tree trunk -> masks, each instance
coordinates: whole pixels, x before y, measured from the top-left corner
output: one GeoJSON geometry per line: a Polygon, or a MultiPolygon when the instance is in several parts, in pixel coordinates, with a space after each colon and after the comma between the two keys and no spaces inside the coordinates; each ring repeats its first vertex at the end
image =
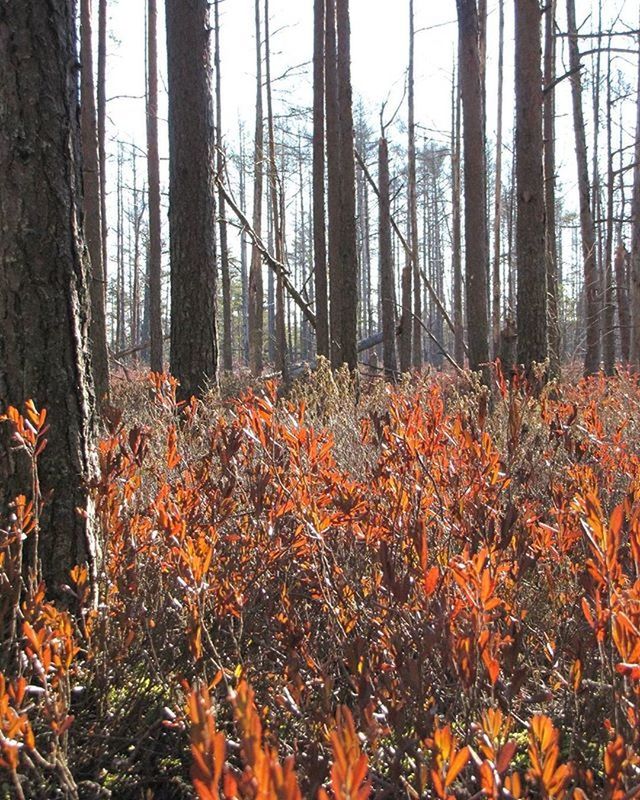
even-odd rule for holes
{"type": "Polygon", "coordinates": [[[548,356],[546,270],[544,233],[545,225],[543,166],[541,45],[541,14],[538,0],[519,0],[515,5],[515,74],[516,96],[516,173],[517,187],[516,256],[518,275],[517,301],[518,361],[529,371],[533,362],[542,363],[548,356]]]}
{"type": "Polygon", "coordinates": [[[550,372],[552,377],[559,377],[560,370],[561,343],[558,304],[558,263],[555,197],[556,168],[555,161],[555,89],[550,87],[555,79],[556,39],[554,30],[556,6],[556,0],[551,0],[546,9],[545,16],[544,85],[546,89],[543,100],[545,209],[545,247],[547,282],[550,372]]]}
{"type": "MultiPolygon", "coordinates": [[[[41,515],[39,549],[43,577],[56,593],[68,579],[68,572],[77,563],[88,562],[92,579],[96,576],[97,545],[89,482],[96,473],[94,391],[89,356],[90,266],[82,238],[80,152],[80,133],[77,123],[76,23],[73,4],[63,0],[40,3],[6,0],[0,13],[0,288],[0,414],[10,405],[20,407],[29,398],[48,413],[48,443],[39,460],[39,477],[43,492],[50,493],[41,515]]],[[[27,493],[31,484],[24,454],[16,451],[10,443],[6,424],[0,435],[0,517],[6,521],[7,506],[18,493],[27,493]]]]}
{"type": "MultiPolygon", "coordinates": [[[[232,330],[231,287],[226,214],[226,206],[222,190],[218,191],[218,207],[221,279],[222,290],[223,330],[223,343],[222,347],[223,369],[228,372],[233,371],[232,330]]],[[[219,178],[223,178],[224,165],[222,119],[221,69],[219,0],[214,0],[214,45],[216,106],[216,168],[219,178]]]]}
{"type": "Polygon", "coordinates": [[[102,236],[102,260],[105,277],[104,289],[106,298],[108,272],[107,268],[108,262],[108,251],[107,247],[108,235],[106,192],[106,169],[107,165],[106,152],[106,72],[107,50],[107,0],[99,0],[98,23],[98,54],[97,77],[97,125],[100,173],[100,185],[102,236]]]}
{"type": "Polygon", "coordinates": [[[209,38],[209,0],[167,0],[166,8],[169,106],[170,202],[171,317],[171,370],[180,383],[182,398],[200,394],[207,386],[216,381],[217,353],[215,299],[215,232],[214,135],[209,38]]]}
{"type": "Polygon", "coordinates": [[[456,362],[463,368],[465,363],[463,298],[461,244],[462,239],[461,230],[461,98],[459,86],[456,82],[454,74],[452,89],[452,136],[451,151],[452,187],[452,249],[453,271],[453,308],[454,330],[454,354],[456,362]]]}
{"type": "Polygon", "coordinates": [[[493,228],[494,242],[492,284],[493,294],[492,321],[493,358],[499,356],[501,321],[501,239],[502,183],[503,97],[503,87],[504,77],[503,73],[504,53],[504,0],[499,0],[499,33],[498,56],[498,88],[497,111],[495,176],[494,203],[494,223],[493,228]]]}
{"type": "Polygon", "coordinates": [[[324,152],[325,136],[325,54],[325,0],[314,0],[313,111],[313,218],[314,264],[316,324],[316,344],[317,354],[330,358],[326,238],[325,215],[325,156],[324,152]]]}
{"type": "MultiPolygon", "coordinates": [[[[605,295],[604,299],[603,330],[603,360],[605,373],[610,376],[614,374],[615,364],[615,310],[613,276],[613,226],[615,181],[613,165],[612,142],[612,123],[611,114],[612,110],[611,89],[611,56],[609,52],[607,66],[607,96],[606,119],[607,147],[607,207],[606,230],[604,257],[604,287],[605,295]]],[[[612,45],[609,39],[609,47],[612,45]]]]}
{"type": "Polygon", "coordinates": [[[340,128],[338,98],[337,49],[336,30],[335,0],[325,0],[325,94],[326,116],[327,167],[328,207],[328,254],[329,258],[330,338],[331,362],[334,368],[340,367],[342,361],[340,348],[341,326],[342,274],[340,256],[341,181],[340,166],[340,128]]]}
{"type": "MultiPolygon", "coordinates": [[[[262,212],[264,140],[262,88],[262,62],[261,39],[260,6],[259,0],[255,0],[256,73],[256,117],[254,149],[253,231],[261,237],[262,223],[262,212]]],[[[259,249],[254,242],[252,249],[248,291],[248,316],[249,362],[252,375],[260,375],[263,367],[263,293],[262,260],[259,249]]]]}
{"type": "Polygon", "coordinates": [[[584,284],[586,307],[586,349],[584,365],[585,375],[595,375],[599,370],[600,358],[598,292],[598,277],[597,273],[595,231],[590,202],[590,192],[584,117],[582,105],[582,86],[580,57],[577,34],[575,12],[575,0],[567,0],[567,16],[569,39],[569,66],[572,73],[571,78],[574,130],[578,180],[584,273],[584,284]]]}
{"type": "MultiPolygon", "coordinates": [[[[640,55],[638,61],[638,76],[636,101],[637,109],[634,173],[633,193],[631,209],[632,229],[632,245],[630,271],[631,277],[632,334],[631,341],[631,359],[636,370],[640,369],[640,55]]],[[[640,35],[638,41],[640,53],[640,35]]]]}
{"type": "Polygon", "coordinates": [[[109,388],[109,369],[106,332],[105,301],[105,272],[103,264],[103,247],[101,213],[100,169],[98,149],[97,118],[93,66],[92,15],[91,0],[81,0],[81,122],[83,177],[83,195],[85,215],[85,235],[92,268],[90,337],[92,356],[91,360],[96,396],[99,403],[108,398],[109,388]]]}
{"type": "Polygon", "coordinates": [[[161,201],[158,132],[158,72],[157,49],[157,0],[148,0],[148,79],[147,102],[147,157],[149,208],[149,260],[148,265],[150,344],[150,369],[155,372],[163,372],[162,287],[161,201]]]}
{"type": "Polygon", "coordinates": [[[486,166],[483,129],[484,105],[482,93],[481,66],[478,41],[478,19],[476,0],[457,0],[458,19],[460,40],[460,79],[464,124],[463,146],[464,152],[466,293],[467,319],[469,350],[469,365],[472,370],[483,370],[484,378],[488,382],[488,363],[489,359],[488,342],[487,273],[488,258],[487,243],[486,188],[486,166]]]}
{"type": "Polygon", "coordinates": [[[379,175],[378,179],[379,193],[379,262],[381,306],[381,323],[383,338],[383,364],[385,376],[388,380],[394,380],[397,372],[396,349],[396,304],[392,250],[390,211],[390,200],[388,147],[386,139],[382,136],[379,141],[378,158],[379,175]]]}
{"type": "Polygon", "coordinates": [[[422,313],[418,223],[416,177],[415,126],[414,79],[415,44],[414,23],[414,0],[409,0],[409,58],[408,81],[408,205],[410,225],[410,243],[412,256],[413,276],[413,309],[412,332],[412,364],[417,369],[422,368],[422,313]]]}

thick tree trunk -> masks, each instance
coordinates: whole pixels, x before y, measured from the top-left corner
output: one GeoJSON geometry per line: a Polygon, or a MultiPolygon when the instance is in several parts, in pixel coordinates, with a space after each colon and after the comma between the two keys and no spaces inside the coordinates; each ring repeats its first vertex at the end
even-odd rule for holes
{"type": "MultiPolygon", "coordinates": [[[[632,325],[631,352],[632,363],[636,370],[640,369],[640,55],[638,61],[638,76],[636,101],[637,107],[634,178],[631,212],[632,226],[632,244],[630,268],[631,282],[632,325]]],[[[638,41],[640,53],[640,36],[638,41]]]]}
{"type": "Polygon", "coordinates": [[[379,139],[378,158],[379,216],[379,260],[382,332],[383,336],[383,365],[386,379],[395,380],[397,370],[396,349],[396,304],[391,232],[388,145],[385,137],[379,139]]]}
{"type": "MultiPolygon", "coordinates": [[[[223,331],[222,357],[224,370],[230,373],[233,369],[231,288],[226,212],[226,206],[223,194],[219,189],[218,200],[221,286],[222,290],[223,331]]],[[[214,25],[215,37],[214,58],[215,62],[216,118],[216,168],[219,178],[223,178],[224,163],[222,121],[221,59],[220,40],[219,0],[214,0],[214,25]]]]}
{"type": "Polygon", "coordinates": [[[109,370],[106,331],[105,300],[105,272],[103,262],[103,246],[101,212],[100,167],[99,159],[96,105],[93,65],[92,20],[92,0],[81,0],[81,127],[83,170],[83,195],[85,215],[85,233],[92,269],[90,337],[91,345],[91,361],[97,400],[101,402],[109,396],[109,370]]]}
{"type": "Polygon", "coordinates": [[[422,368],[422,314],[419,241],[417,204],[416,171],[415,124],[414,79],[415,45],[414,22],[414,0],[409,0],[409,58],[408,81],[408,204],[410,227],[410,244],[412,256],[413,278],[413,309],[412,332],[412,364],[417,369],[422,368]]]}
{"type": "MultiPolygon", "coordinates": [[[[262,63],[260,5],[259,0],[255,0],[256,73],[256,117],[254,147],[253,228],[257,236],[261,236],[262,226],[262,204],[264,163],[264,140],[262,86],[262,63]]],[[[252,374],[260,376],[263,366],[263,310],[264,298],[262,270],[262,259],[259,249],[254,243],[252,249],[248,289],[248,317],[249,363],[252,374]]]]}
{"type": "Polygon", "coordinates": [[[478,39],[478,14],[475,0],[457,0],[458,18],[460,41],[460,79],[464,124],[463,141],[464,145],[465,226],[466,293],[467,320],[469,351],[469,365],[472,370],[483,370],[484,378],[488,381],[488,363],[489,359],[488,338],[487,279],[488,254],[487,239],[486,190],[486,165],[484,143],[484,103],[482,91],[481,66],[478,39]]]}
{"type": "Polygon", "coordinates": [[[148,0],[148,69],[147,110],[147,158],[149,209],[149,251],[148,274],[149,300],[150,367],[153,372],[163,372],[162,288],[161,201],[158,132],[158,71],[157,48],[157,0],[148,0]]]}
{"type": "Polygon", "coordinates": [[[169,104],[170,202],[171,316],[171,370],[180,382],[182,397],[200,394],[206,387],[216,381],[217,359],[215,296],[215,235],[214,130],[209,39],[209,0],[167,0],[166,11],[169,104]]]}
{"type": "Polygon", "coordinates": [[[546,89],[543,100],[544,168],[545,196],[545,248],[547,281],[550,371],[552,378],[560,375],[561,342],[558,303],[558,263],[555,196],[556,169],[555,160],[555,90],[550,87],[555,79],[556,39],[554,30],[556,6],[556,0],[551,0],[546,9],[545,16],[544,85],[546,89]]]}
{"type": "MultiPolygon", "coordinates": [[[[91,576],[95,578],[97,553],[92,499],[87,485],[95,473],[95,421],[93,380],[89,363],[90,265],[82,239],[80,145],[77,122],[76,23],[73,4],[64,0],[41,3],[6,0],[0,14],[0,244],[0,414],[10,405],[20,407],[29,398],[48,413],[48,443],[39,460],[39,482],[48,496],[41,516],[39,549],[44,578],[55,592],[68,578],[68,570],[77,563],[89,562],[91,576]]],[[[31,486],[24,454],[12,449],[5,424],[0,434],[0,517],[6,520],[7,506],[19,492],[27,494],[31,486]]]]}
{"type": "Polygon", "coordinates": [[[544,363],[548,354],[546,269],[544,232],[545,222],[543,167],[541,46],[541,14],[538,0],[519,0],[515,5],[515,74],[516,96],[516,175],[517,185],[516,256],[518,275],[517,301],[518,361],[529,371],[533,362],[544,363]]]}
{"type": "Polygon", "coordinates": [[[314,257],[314,277],[316,320],[316,344],[317,354],[330,358],[326,237],[325,214],[325,86],[325,0],[314,0],[313,109],[313,227],[314,257]]]}
{"type": "Polygon", "coordinates": [[[462,242],[461,221],[461,98],[459,86],[456,82],[454,74],[452,89],[452,129],[451,158],[452,180],[452,249],[453,271],[453,310],[454,332],[454,354],[456,362],[463,368],[465,363],[463,298],[461,242],[462,242]]]}
{"type": "Polygon", "coordinates": [[[569,66],[572,73],[571,78],[575,143],[578,179],[584,272],[584,286],[586,306],[586,349],[584,365],[585,375],[592,375],[598,372],[600,363],[599,319],[598,296],[598,278],[596,260],[595,228],[590,203],[590,191],[584,118],[582,103],[582,86],[580,56],[578,45],[575,10],[575,0],[567,0],[567,16],[569,39],[569,66]]]}
{"type": "Polygon", "coordinates": [[[493,357],[499,356],[501,323],[501,226],[502,204],[502,158],[503,136],[503,90],[504,76],[503,72],[504,54],[504,0],[499,0],[499,32],[498,55],[498,89],[496,139],[493,238],[494,249],[493,256],[492,288],[493,292],[492,313],[492,327],[493,357]]]}
{"type": "Polygon", "coordinates": [[[108,276],[108,250],[107,246],[108,234],[106,192],[106,169],[107,165],[106,152],[106,73],[107,51],[107,0],[99,0],[98,23],[98,54],[97,77],[97,125],[100,171],[100,186],[102,237],[102,259],[105,278],[104,290],[106,295],[108,276]]]}

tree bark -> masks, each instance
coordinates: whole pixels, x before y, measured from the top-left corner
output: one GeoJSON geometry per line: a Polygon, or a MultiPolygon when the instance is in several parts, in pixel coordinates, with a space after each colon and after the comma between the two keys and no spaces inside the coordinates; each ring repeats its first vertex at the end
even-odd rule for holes
{"type": "Polygon", "coordinates": [[[315,304],[316,310],[316,344],[317,354],[330,358],[329,336],[329,324],[325,212],[325,64],[324,45],[325,37],[325,0],[314,0],[313,110],[313,220],[315,304]]]}
{"type": "Polygon", "coordinates": [[[96,396],[99,403],[108,398],[109,388],[109,372],[106,330],[105,301],[105,272],[103,262],[103,248],[101,210],[100,167],[98,148],[97,118],[93,64],[92,20],[92,0],[81,0],[81,124],[83,175],[83,195],[85,215],[85,235],[92,268],[90,336],[92,356],[91,360],[96,396]]]}
{"type": "MultiPolygon", "coordinates": [[[[260,238],[262,229],[262,214],[264,139],[263,116],[261,31],[259,0],[255,0],[256,73],[256,115],[254,149],[253,227],[256,234],[260,238]]],[[[252,248],[248,292],[248,316],[249,362],[252,374],[260,376],[263,366],[263,309],[264,299],[261,255],[255,243],[252,248]]]]}
{"type": "Polygon", "coordinates": [[[149,256],[148,269],[149,303],[150,367],[153,372],[163,372],[162,288],[161,199],[158,130],[158,73],[157,40],[157,0],[148,0],[148,39],[147,138],[147,160],[149,207],[149,256]]]}
{"type": "Polygon", "coordinates": [[[586,321],[586,349],[584,365],[585,376],[598,373],[600,359],[598,292],[598,277],[597,273],[595,231],[590,202],[590,191],[584,118],[582,103],[582,89],[581,68],[575,12],[575,0],[567,0],[567,16],[569,40],[569,63],[571,78],[575,147],[577,164],[584,273],[584,282],[586,321]]]}
{"type": "Polygon", "coordinates": [[[461,224],[461,101],[460,88],[456,81],[454,76],[452,88],[452,141],[451,145],[452,191],[452,249],[453,271],[453,310],[454,332],[454,353],[456,362],[463,367],[465,362],[462,269],[461,244],[462,239],[461,224]]]}
{"type": "Polygon", "coordinates": [[[515,4],[515,75],[516,97],[516,173],[517,189],[516,256],[518,275],[517,302],[518,360],[528,372],[534,362],[543,363],[548,354],[546,269],[544,232],[545,224],[543,165],[541,45],[541,14],[538,0],[518,0],[515,4]]]}
{"type": "Polygon", "coordinates": [[[392,248],[390,214],[390,199],[388,145],[383,135],[379,140],[378,155],[379,217],[379,260],[382,332],[383,336],[383,364],[385,376],[388,380],[394,380],[397,372],[396,347],[396,303],[392,248]]]}
{"type": "Polygon", "coordinates": [[[492,315],[493,358],[499,356],[501,323],[501,224],[502,202],[502,158],[503,136],[503,90],[504,76],[503,72],[504,56],[504,0],[499,0],[499,32],[498,55],[498,85],[496,142],[493,236],[494,249],[493,254],[493,276],[492,288],[493,292],[492,315]]]}
{"type": "Polygon", "coordinates": [[[408,203],[410,227],[410,243],[412,254],[413,282],[412,358],[412,366],[419,370],[422,366],[422,312],[420,270],[419,238],[417,204],[416,173],[414,81],[415,44],[414,21],[414,0],[409,0],[409,58],[408,81],[408,203]]]}
{"type": "Polygon", "coordinates": [[[216,380],[218,354],[217,349],[215,299],[215,175],[214,130],[209,39],[209,0],[167,0],[166,8],[169,106],[170,202],[171,317],[171,370],[180,382],[182,398],[198,395],[216,380]]]}
{"type": "MultiPolygon", "coordinates": [[[[47,4],[7,0],[0,15],[0,248],[0,414],[10,405],[19,407],[30,397],[39,408],[48,410],[48,443],[39,460],[39,477],[43,492],[50,493],[41,515],[39,545],[43,577],[55,593],[68,579],[68,571],[76,564],[88,561],[91,575],[95,580],[98,549],[89,483],[96,473],[94,390],[89,357],[90,265],[82,237],[80,149],[80,133],[77,122],[76,24],[74,5],[66,0],[51,0],[47,4]]],[[[12,449],[6,424],[0,434],[0,517],[6,520],[7,506],[18,493],[27,493],[30,485],[24,454],[12,449]]]]}
{"type": "Polygon", "coordinates": [[[615,314],[615,309],[613,275],[613,224],[615,180],[613,165],[612,142],[612,123],[611,114],[612,110],[611,87],[611,55],[609,52],[607,66],[607,96],[606,119],[607,147],[607,209],[604,260],[604,289],[605,293],[603,315],[603,360],[605,373],[610,376],[614,374],[615,364],[615,332],[614,328],[615,314]]]}
{"type": "MultiPolygon", "coordinates": [[[[637,111],[633,192],[631,208],[632,230],[631,269],[631,295],[632,317],[631,360],[636,370],[640,369],[640,55],[638,61],[638,75],[636,105],[637,111]]],[[[640,35],[638,41],[640,53],[640,35]]]]}
{"type": "Polygon", "coordinates": [[[479,36],[476,0],[457,0],[458,20],[460,40],[460,79],[464,124],[463,142],[464,158],[465,216],[466,301],[469,353],[469,365],[472,370],[482,370],[486,382],[489,378],[488,367],[489,356],[488,341],[487,273],[488,260],[486,200],[486,164],[484,142],[484,102],[482,93],[481,64],[478,41],[479,36]]]}
{"type": "Polygon", "coordinates": [[[108,272],[108,251],[107,247],[108,235],[106,192],[106,169],[107,165],[106,150],[106,73],[107,51],[107,0],[99,0],[98,23],[98,54],[97,77],[97,125],[100,171],[101,218],[102,226],[102,259],[105,278],[104,290],[106,295],[108,272]]]}

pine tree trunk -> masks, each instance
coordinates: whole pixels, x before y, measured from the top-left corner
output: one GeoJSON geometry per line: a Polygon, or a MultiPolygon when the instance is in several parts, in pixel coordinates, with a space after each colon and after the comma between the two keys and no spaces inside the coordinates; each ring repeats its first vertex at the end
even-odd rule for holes
{"type": "Polygon", "coordinates": [[[157,0],[148,0],[148,69],[147,110],[147,160],[149,207],[149,255],[148,270],[149,304],[150,366],[152,371],[161,373],[164,369],[163,355],[162,302],[162,260],[161,201],[158,126],[158,71],[157,48],[157,0]]]}
{"type": "Polygon", "coordinates": [[[488,335],[487,282],[488,250],[487,245],[486,184],[486,166],[484,136],[484,105],[481,75],[481,63],[478,40],[479,34],[476,0],[457,0],[460,41],[460,79],[464,124],[463,142],[464,158],[465,220],[466,299],[469,352],[469,365],[472,370],[483,370],[484,380],[488,381],[488,365],[489,358],[488,335]]]}
{"type": "Polygon", "coordinates": [[[518,361],[529,371],[533,362],[543,363],[548,354],[546,269],[544,232],[545,226],[542,121],[542,80],[540,60],[541,46],[541,14],[538,0],[520,0],[515,7],[516,150],[517,209],[516,230],[516,256],[518,275],[517,301],[518,361]]]}
{"type": "MultiPolygon", "coordinates": [[[[223,369],[228,372],[233,371],[232,326],[231,288],[228,241],[226,215],[226,204],[222,190],[218,191],[219,240],[220,244],[220,265],[222,290],[223,336],[222,354],[223,358],[223,369]]],[[[215,61],[216,121],[216,169],[220,180],[223,180],[224,160],[223,146],[222,115],[221,64],[219,7],[220,0],[214,0],[214,30],[215,36],[214,57],[215,61]]]]}
{"type": "Polygon", "coordinates": [[[107,51],[107,0],[98,0],[99,4],[98,19],[98,54],[97,77],[97,125],[100,171],[101,218],[102,226],[102,256],[105,279],[104,289],[106,298],[108,274],[108,250],[107,246],[108,236],[106,193],[106,169],[107,165],[106,152],[106,73],[107,51]]]}
{"type": "MultiPolygon", "coordinates": [[[[262,60],[260,10],[259,0],[255,0],[256,73],[256,118],[254,148],[254,179],[253,202],[253,230],[260,237],[262,229],[262,213],[264,140],[262,86],[262,60]]],[[[264,299],[262,271],[262,258],[255,244],[252,248],[248,288],[248,317],[249,363],[252,375],[260,375],[263,367],[263,309],[264,299]]]]}
{"type": "Polygon", "coordinates": [[[313,112],[313,224],[316,327],[316,344],[317,354],[330,358],[329,336],[329,324],[325,212],[325,68],[324,64],[325,32],[325,0],[314,0],[313,112]]]}
{"type": "Polygon", "coordinates": [[[409,0],[409,59],[408,82],[408,203],[410,226],[410,241],[413,275],[413,308],[412,331],[412,364],[417,369],[422,368],[422,314],[419,242],[416,178],[415,125],[414,80],[415,43],[414,26],[414,5],[413,0],[409,0]]]}
{"type": "Polygon", "coordinates": [[[558,301],[558,263],[555,197],[556,168],[555,159],[555,89],[550,87],[555,78],[556,40],[554,29],[555,22],[556,0],[551,0],[546,9],[545,16],[544,83],[546,90],[543,98],[545,210],[545,251],[547,271],[550,375],[557,378],[560,373],[561,340],[558,301]]]}
{"type": "Polygon", "coordinates": [[[503,94],[504,77],[503,73],[504,53],[504,0],[499,0],[499,33],[498,56],[498,84],[495,175],[493,240],[494,244],[492,282],[493,297],[492,312],[492,326],[493,358],[499,356],[501,323],[501,234],[502,190],[503,94]]]}
{"type": "Polygon", "coordinates": [[[105,298],[105,272],[103,262],[103,246],[101,212],[100,168],[99,158],[96,105],[93,65],[92,26],[92,0],[81,0],[81,125],[83,172],[84,230],[92,268],[90,337],[92,356],[91,360],[96,396],[100,403],[109,397],[109,368],[106,333],[105,298]]]}
{"type": "MultiPolygon", "coordinates": [[[[638,61],[638,75],[636,104],[637,110],[633,192],[631,209],[632,229],[632,244],[630,268],[631,282],[632,333],[631,340],[631,357],[632,363],[636,370],[640,369],[640,55],[638,61]]],[[[638,41],[640,53],[640,35],[638,41]]]]}
{"type": "MultiPolygon", "coordinates": [[[[76,23],[73,4],[65,0],[51,0],[47,4],[5,0],[0,17],[0,256],[0,414],[10,405],[20,407],[29,398],[48,413],[48,443],[39,460],[39,477],[43,492],[49,493],[41,518],[39,547],[43,578],[56,594],[75,564],[89,562],[90,574],[95,580],[98,551],[89,482],[95,475],[95,420],[93,380],[89,363],[90,265],[81,236],[80,132],[77,123],[76,23]]],[[[31,484],[24,455],[11,447],[6,424],[0,432],[0,518],[6,519],[7,506],[18,493],[28,494],[31,484]]]]}
{"type": "Polygon", "coordinates": [[[171,316],[171,371],[180,382],[182,398],[198,395],[217,378],[217,354],[215,295],[215,238],[214,127],[209,39],[209,0],[167,0],[166,12],[169,104],[170,204],[171,316]]]}
{"type": "Polygon", "coordinates": [[[595,230],[590,202],[590,192],[584,118],[582,104],[582,85],[575,13],[575,0],[567,0],[567,15],[569,39],[569,66],[572,73],[571,78],[574,130],[578,180],[584,273],[584,286],[586,305],[586,349],[584,365],[585,375],[592,375],[598,373],[600,362],[599,320],[598,295],[598,278],[596,260],[595,230]]]}
{"type": "Polygon", "coordinates": [[[396,304],[392,250],[390,211],[390,200],[388,146],[386,139],[382,136],[379,141],[378,156],[379,218],[379,261],[382,329],[383,339],[383,364],[385,376],[388,380],[394,380],[397,372],[396,347],[396,304]]]}
{"type": "Polygon", "coordinates": [[[607,96],[606,119],[607,145],[607,212],[604,257],[604,287],[605,295],[604,299],[603,330],[603,360],[605,373],[610,376],[614,374],[615,364],[615,309],[613,275],[613,226],[615,179],[613,165],[612,142],[612,123],[611,114],[612,110],[611,89],[611,53],[608,57],[607,78],[607,96]]]}
{"type": "Polygon", "coordinates": [[[452,90],[452,143],[451,147],[452,191],[452,249],[453,271],[453,310],[454,332],[454,352],[456,363],[463,367],[465,363],[463,301],[461,243],[462,239],[461,230],[461,97],[459,87],[456,83],[454,75],[452,90]]]}

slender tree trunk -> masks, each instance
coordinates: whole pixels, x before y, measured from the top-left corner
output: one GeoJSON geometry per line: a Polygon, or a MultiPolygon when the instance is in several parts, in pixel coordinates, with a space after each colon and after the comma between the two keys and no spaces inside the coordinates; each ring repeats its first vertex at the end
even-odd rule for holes
{"type": "Polygon", "coordinates": [[[162,286],[162,248],[160,170],[158,132],[158,78],[157,33],[157,0],[148,0],[148,74],[147,105],[147,161],[149,204],[149,250],[148,273],[149,299],[150,367],[153,372],[163,372],[162,286]]]}
{"type": "Polygon", "coordinates": [[[545,224],[543,165],[541,45],[541,14],[538,0],[518,0],[515,5],[515,50],[516,119],[517,228],[516,235],[518,282],[517,299],[518,361],[529,371],[533,362],[543,363],[548,354],[546,269],[544,232],[545,224]]]}
{"type": "Polygon", "coordinates": [[[561,342],[558,305],[558,254],[557,249],[555,185],[555,90],[550,88],[555,79],[556,39],[554,30],[556,6],[556,0],[551,0],[546,9],[545,16],[544,83],[546,89],[543,101],[544,135],[545,224],[545,247],[548,301],[549,346],[550,372],[552,378],[560,375],[561,342]]]}
{"type": "MultiPolygon", "coordinates": [[[[638,74],[636,104],[637,113],[635,150],[633,194],[631,208],[632,230],[632,244],[630,268],[631,282],[632,325],[631,352],[632,363],[636,370],[640,369],[640,55],[638,61],[638,74]]],[[[638,40],[638,49],[640,53],[640,34],[638,40]]]]}
{"type": "MultiPolygon", "coordinates": [[[[223,344],[222,348],[223,362],[223,369],[228,372],[233,371],[232,328],[231,285],[229,265],[229,257],[226,214],[226,205],[223,193],[219,189],[218,196],[218,209],[221,277],[222,291],[223,321],[223,344]]],[[[222,115],[221,64],[219,7],[220,0],[214,0],[214,47],[216,106],[216,170],[221,180],[223,177],[224,165],[222,115]]]]}
{"type": "Polygon", "coordinates": [[[313,225],[316,326],[316,344],[317,354],[330,358],[329,336],[329,324],[325,214],[325,155],[324,151],[325,133],[325,0],[314,0],[313,111],[313,225]]]}
{"type": "Polygon", "coordinates": [[[478,41],[478,15],[475,0],[457,0],[460,41],[460,78],[464,124],[465,246],[466,272],[466,299],[469,348],[469,365],[472,370],[483,370],[484,378],[488,382],[488,363],[489,359],[488,338],[487,279],[488,252],[487,247],[486,184],[486,166],[483,129],[484,102],[482,93],[481,64],[478,41]]]}
{"type": "Polygon", "coordinates": [[[378,156],[379,186],[379,260],[382,330],[383,338],[383,365],[386,379],[395,380],[397,368],[396,353],[396,304],[390,218],[390,202],[388,144],[383,135],[379,140],[378,156]]]}
{"type": "Polygon", "coordinates": [[[465,363],[463,297],[461,244],[462,240],[461,221],[461,98],[460,89],[454,77],[452,87],[452,142],[451,146],[452,158],[451,162],[452,176],[452,248],[453,270],[453,306],[454,332],[454,352],[456,363],[463,367],[465,363]]]}
{"type": "Polygon", "coordinates": [[[217,379],[217,352],[215,294],[215,225],[214,126],[209,39],[209,0],[167,0],[166,12],[169,104],[170,204],[171,304],[171,370],[181,384],[182,397],[197,395],[217,379]]]}
{"type": "Polygon", "coordinates": [[[100,168],[99,160],[96,105],[93,65],[92,20],[92,0],[81,0],[81,118],[83,177],[83,194],[85,214],[85,235],[92,267],[90,336],[92,355],[91,361],[97,398],[100,403],[109,396],[109,369],[106,332],[105,299],[105,274],[103,266],[103,247],[101,213],[100,168]]]}
{"type": "MultiPolygon", "coordinates": [[[[240,256],[241,290],[241,329],[242,351],[245,365],[249,365],[249,329],[248,324],[249,290],[247,246],[246,235],[244,229],[240,232],[240,256]]],[[[241,123],[239,133],[239,199],[241,208],[246,210],[246,169],[244,128],[241,123]]]]}
{"type": "Polygon", "coordinates": [[[498,55],[498,88],[497,111],[494,210],[493,240],[494,244],[493,259],[493,294],[492,319],[493,358],[499,356],[501,321],[501,251],[502,175],[503,109],[503,87],[504,77],[503,73],[504,53],[504,0],[499,0],[499,32],[498,55]]]}
{"type": "Polygon", "coordinates": [[[628,254],[622,241],[620,241],[616,249],[614,262],[616,287],[616,296],[620,329],[620,337],[621,357],[623,364],[629,364],[630,360],[631,316],[629,304],[629,299],[627,291],[626,270],[626,263],[628,258],[628,254]]]}
{"type": "Polygon", "coordinates": [[[598,372],[600,361],[599,333],[598,282],[596,255],[595,229],[590,202],[590,192],[584,119],[582,103],[582,84],[575,13],[575,0],[567,0],[567,15],[569,39],[569,66],[572,73],[571,78],[575,143],[577,165],[583,254],[586,328],[586,348],[584,368],[585,375],[592,375],[598,372]]]}
{"type": "MultiPolygon", "coordinates": [[[[615,309],[613,275],[613,239],[614,231],[613,226],[615,181],[613,165],[612,142],[612,122],[611,115],[612,111],[611,88],[611,56],[609,52],[607,66],[607,98],[606,121],[607,145],[607,213],[604,258],[604,281],[605,287],[603,337],[603,360],[606,375],[613,375],[615,367],[615,309]]],[[[609,38],[609,48],[612,42],[609,38]]]]}
{"type": "MultiPolygon", "coordinates": [[[[61,0],[39,3],[5,0],[0,17],[0,216],[2,231],[0,238],[0,415],[11,405],[21,408],[28,398],[48,413],[47,445],[39,459],[39,483],[48,496],[41,512],[39,532],[31,535],[28,543],[39,553],[43,576],[53,594],[58,595],[73,565],[88,562],[90,575],[95,581],[98,552],[93,505],[89,486],[97,471],[94,393],[89,354],[90,285],[92,278],[87,252],[82,240],[80,134],[77,122],[76,21],[72,3],[61,0]]],[[[0,430],[0,518],[7,520],[8,506],[17,495],[29,493],[32,478],[24,454],[14,449],[6,423],[0,430]]],[[[39,559],[31,558],[30,568],[37,567],[39,559]]]]}
{"type": "Polygon", "coordinates": [[[413,277],[413,321],[412,344],[412,365],[417,369],[422,368],[422,315],[419,242],[416,178],[415,124],[414,81],[415,42],[414,25],[414,0],[409,0],[409,59],[408,82],[408,204],[410,223],[410,244],[412,257],[413,277]]]}
{"type": "MultiPolygon", "coordinates": [[[[256,73],[256,118],[254,150],[253,229],[257,235],[261,236],[262,224],[262,206],[264,161],[264,139],[263,116],[261,28],[259,0],[255,0],[256,73]]],[[[252,248],[251,263],[249,275],[248,319],[249,331],[249,357],[250,369],[255,376],[261,374],[263,365],[263,284],[261,255],[255,243],[252,248]]]]}
{"type": "Polygon", "coordinates": [[[328,239],[330,310],[330,342],[332,367],[337,368],[342,362],[340,340],[342,327],[341,308],[343,289],[342,273],[340,257],[341,182],[340,163],[340,140],[338,90],[337,55],[335,0],[325,0],[325,86],[328,198],[328,239]]]}

